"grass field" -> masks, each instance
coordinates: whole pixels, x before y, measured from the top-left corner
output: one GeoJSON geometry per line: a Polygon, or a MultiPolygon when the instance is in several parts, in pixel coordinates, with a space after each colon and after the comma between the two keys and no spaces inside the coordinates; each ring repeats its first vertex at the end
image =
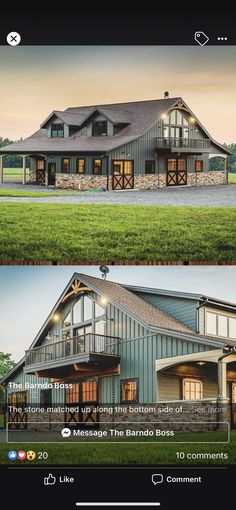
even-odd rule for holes
{"type": "MultiPolygon", "coordinates": [[[[5,168],[4,166],[3,174],[7,179],[10,178],[14,179],[14,178],[18,177],[18,178],[22,176],[22,168],[5,168]]],[[[27,167],[26,172],[27,177],[29,174],[29,170],[27,167]]]]}
{"type": "MultiPolygon", "coordinates": [[[[236,463],[236,430],[231,433],[231,442],[227,444],[158,444],[154,445],[147,442],[138,444],[125,443],[109,444],[94,444],[92,443],[80,444],[75,443],[66,445],[62,444],[32,443],[1,443],[1,457],[3,463],[7,463],[7,452],[12,449],[15,450],[34,450],[36,453],[41,452],[48,452],[48,460],[37,460],[37,463],[43,464],[47,463],[74,464],[167,464],[223,464],[236,463]],[[177,452],[184,452],[184,459],[178,459],[177,452]],[[186,457],[190,454],[191,458],[186,457]]],[[[209,434],[200,433],[201,441],[209,440],[209,434]]],[[[219,440],[225,440],[225,433],[222,439],[219,432],[219,440]]],[[[191,440],[190,434],[187,440],[191,440]]]]}
{"type": "Polygon", "coordinates": [[[236,184],[236,173],[230,173],[228,177],[229,177],[229,183],[232,184],[236,184]]]}
{"type": "Polygon", "coordinates": [[[72,192],[68,190],[62,191],[57,190],[53,191],[37,191],[37,189],[34,191],[30,191],[26,189],[21,190],[9,189],[0,189],[0,197],[29,197],[38,198],[49,197],[62,196],[66,196],[75,195],[76,192],[72,192]]]}
{"type": "Polygon", "coordinates": [[[46,261],[52,260],[63,261],[137,261],[155,260],[194,261],[236,261],[236,208],[224,207],[170,207],[106,205],[84,204],[72,205],[68,204],[2,203],[0,211],[0,261],[18,261],[23,260],[46,261]]]}

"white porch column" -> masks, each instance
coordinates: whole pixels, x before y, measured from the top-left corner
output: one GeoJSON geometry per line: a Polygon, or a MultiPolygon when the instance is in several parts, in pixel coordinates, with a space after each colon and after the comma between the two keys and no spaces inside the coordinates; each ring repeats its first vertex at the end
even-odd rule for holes
{"type": "Polygon", "coordinates": [[[3,181],[3,155],[0,155],[0,183],[4,182],[3,181]]]}
{"type": "Polygon", "coordinates": [[[218,399],[222,401],[227,400],[227,364],[224,360],[219,360],[218,365],[218,399]]]}
{"type": "Polygon", "coordinates": [[[23,163],[22,178],[22,184],[25,185],[26,183],[26,156],[24,156],[26,155],[22,156],[23,163]]]}

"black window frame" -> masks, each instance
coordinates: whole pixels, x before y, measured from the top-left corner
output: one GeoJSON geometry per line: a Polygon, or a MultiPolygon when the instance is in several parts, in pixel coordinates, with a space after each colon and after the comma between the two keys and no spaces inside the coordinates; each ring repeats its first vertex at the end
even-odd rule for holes
{"type": "Polygon", "coordinates": [[[139,379],[137,378],[127,378],[120,381],[120,403],[125,404],[138,403],[139,401],[139,379]],[[124,383],[128,383],[129,382],[136,382],[136,391],[137,399],[127,400],[123,400],[122,397],[122,387],[124,383]]]}
{"type": "Polygon", "coordinates": [[[76,174],[80,175],[84,175],[86,171],[86,162],[85,158],[76,158],[76,174]],[[84,163],[84,170],[83,172],[79,172],[79,168],[78,163],[79,161],[83,161],[84,163]]]}
{"type": "Polygon", "coordinates": [[[64,123],[52,123],[51,126],[51,138],[64,138],[64,127],[64,123]],[[58,133],[62,131],[63,132],[62,136],[61,134],[59,135],[58,133]],[[59,126],[62,126],[63,128],[63,129],[59,129],[59,126]],[[54,130],[53,127],[54,126],[57,126],[56,128],[54,127],[54,130]],[[53,134],[53,132],[56,133],[58,134],[53,134]]]}
{"type": "Polygon", "coordinates": [[[41,389],[40,392],[40,407],[42,408],[47,409],[50,407],[52,407],[52,388],[48,388],[46,389],[41,389]],[[49,396],[49,398],[45,397],[45,395],[49,396]],[[41,397],[44,395],[44,398],[41,397]]]}
{"type": "Polygon", "coordinates": [[[198,160],[200,159],[196,160],[195,161],[195,172],[198,173],[202,173],[203,171],[203,160],[198,160]],[[201,168],[202,169],[198,170],[196,168],[197,164],[199,164],[200,162],[201,166],[200,164],[201,168]]]}
{"type": "Polygon", "coordinates": [[[93,158],[92,173],[94,175],[102,175],[102,158],[93,158]],[[95,172],[95,161],[99,161],[98,160],[101,162],[100,171],[101,172],[95,172]]]}
{"type": "Polygon", "coordinates": [[[70,158],[66,157],[67,158],[62,158],[61,163],[61,172],[69,175],[70,173],[70,165],[71,167],[70,162],[70,158]],[[67,160],[69,161],[69,168],[68,172],[64,171],[64,161],[67,160]]]}
{"type": "Polygon", "coordinates": [[[107,136],[108,128],[108,124],[107,120],[96,120],[92,122],[92,136],[95,137],[107,136]],[[106,129],[105,130],[101,128],[101,125],[105,125],[104,124],[106,125],[106,129]]]}
{"type": "Polygon", "coordinates": [[[145,160],[145,174],[150,175],[156,174],[155,173],[155,160],[145,160]],[[148,165],[150,165],[150,163],[152,167],[152,171],[148,171],[148,165]]]}

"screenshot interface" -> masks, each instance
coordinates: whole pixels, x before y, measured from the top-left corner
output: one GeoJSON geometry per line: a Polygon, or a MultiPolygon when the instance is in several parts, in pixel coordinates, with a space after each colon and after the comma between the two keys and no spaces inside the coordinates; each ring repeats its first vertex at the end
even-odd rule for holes
{"type": "MultiPolygon", "coordinates": [[[[20,23],[8,24],[0,39],[0,390],[0,465],[3,484],[14,487],[17,495],[27,483],[26,493],[37,494],[56,508],[164,508],[202,508],[207,499],[220,510],[233,495],[236,470],[236,214],[236,40],[232,31],[199,24],[184,34],[160,32],[141,30],[140,20],[133,34],[124,24],[123,41],[117,23],[112,34],[107,18],[103,18],[104,34],[88,24],[82,24],[81,32],[54,30],[41,34],[20,23]]],[[[24,508],[33,508],[31,497],[24,498],[24,508]]]]}

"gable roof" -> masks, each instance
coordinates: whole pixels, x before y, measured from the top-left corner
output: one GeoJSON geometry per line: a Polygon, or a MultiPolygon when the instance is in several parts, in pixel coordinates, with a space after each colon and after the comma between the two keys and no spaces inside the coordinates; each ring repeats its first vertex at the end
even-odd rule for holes
{"type": "MultiPolygon", "coordinates": [[[[194,115],[180,96],[173,98],[149,100],[123,103],[107,104],[76,107],[69,108],[63,112],[57,111],[52,112],[48,118],[42,123],[41,127],[45,126],[51,117],[55,115],[68,125],[78,126],[78,131],[74,134],[67,138],[51,138],[47,137],[46,129],[41,129],[36,132],[25,140],[13,143],[0,149],[0,154],[13,153],[26,153],[24,154],[47,152],[51,153],[66,152],[96,152],[105,153],[128,143],[140,137],[165,114],[181,102],[186,108],[190,115],[194,115]],[[125,126],[120,132],[112,136],[97,137],[87,136],[84,131],[83,127],[88,120],[95,112],[101,113],[115,124],[120,124],[125,126]]],[[[230,152],[212,139],[210,135],[205,129],[200,122],[196,119],[198,124],[202,130],[220,150],[226,154],[230,154],[230,152]]]]}
{"type": "MultiPolygon", "coordinates": [[[[61,302],[70,289],[75,279],[78,279],[102,296],[106,296],[110,302],[114,304],[124,311],[128,313],[145,327],[154,332],[159,330],[164,334],[183,335],[189,337],[192,341],[202,342],[214,346],[222,347],[225,345],[235,345],[235,342],[228,339],[220,339],[198,334],[185,325],[181,322],[151,304],[144,299],[136,295],[127,288],[132,288],[132,286],[124,285],[110,281],[97,278],[79,273],[74,273],[72,277],[45,321],[29,348],[35,347],[41,343],[52,326],[53,322],[53,316],[58,310],[62,311],[64,306],[61,302]]],[[[25,362],[25,356],[1,379],[0,384],[7,382],[15,372],[20,371],[25,362]]],[[[139,287],[139,289],[148,289],[146,288],[139,287]]],[[[152,291],[156,289],[149,289],[152,291]]]]}

